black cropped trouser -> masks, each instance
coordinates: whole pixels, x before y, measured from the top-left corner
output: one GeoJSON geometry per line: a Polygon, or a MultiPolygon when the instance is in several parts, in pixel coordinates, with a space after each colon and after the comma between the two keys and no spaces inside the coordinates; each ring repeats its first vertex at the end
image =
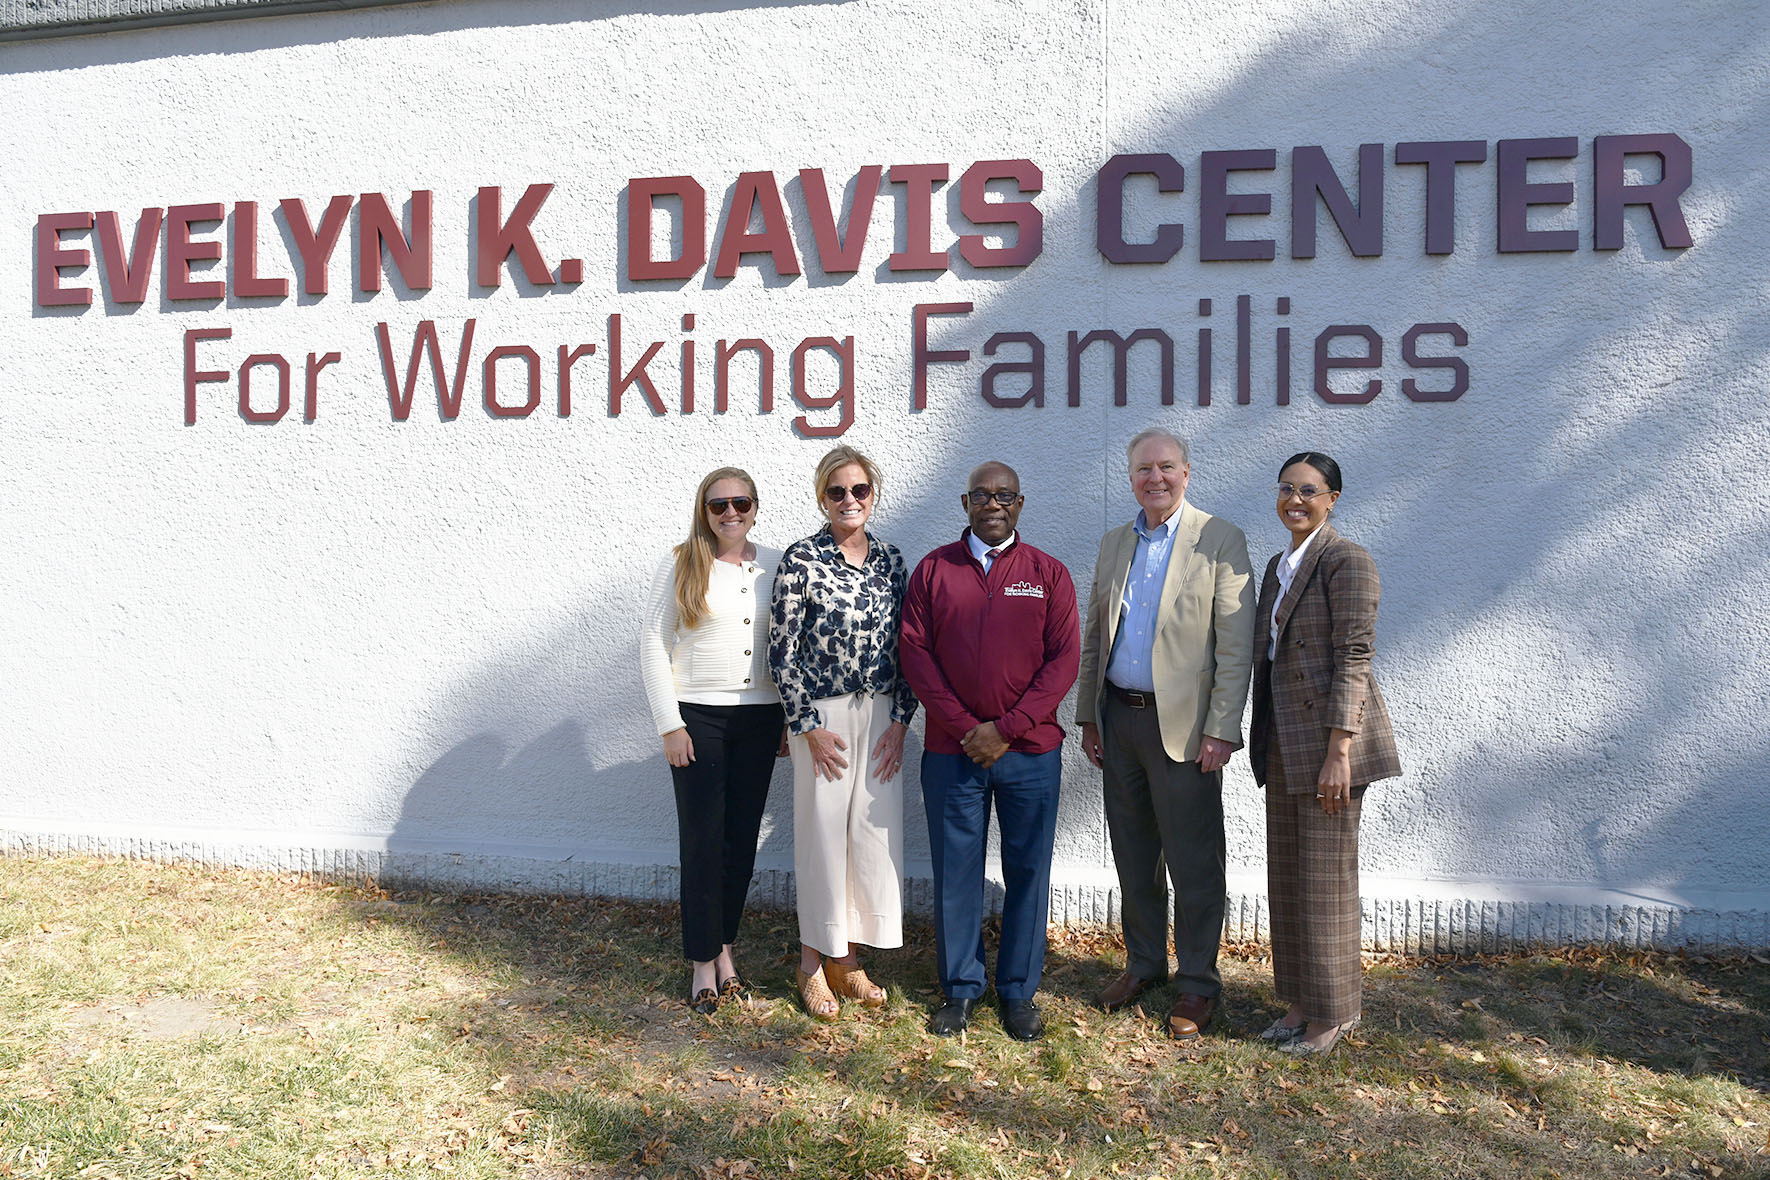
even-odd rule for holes
{"type": "Polygon", "coordinates": [[[679,829],[680,890],[684,955],[692,961],[716,959],[724,944],[735,942],[754,867],[758,836],[785,718],[779,704],[720,706],[683,703],[679,706],[693,747],[694,760],[686,767],[672,767],[679,829]]]}

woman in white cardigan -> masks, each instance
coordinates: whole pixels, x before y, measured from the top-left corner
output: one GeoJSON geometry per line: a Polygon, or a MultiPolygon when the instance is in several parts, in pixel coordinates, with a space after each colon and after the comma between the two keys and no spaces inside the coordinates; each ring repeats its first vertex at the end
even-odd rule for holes
{"type": "Polygon", "coordinates": [[[642,678],[674,782],[678,817],[684,954],[693,964],[688,1000],[696,1012],[711,1014],[722,997],[736,996],[745,987],[731,956],[753,870],[760,824],[776,757],[783,753],[783,713],[767,661],[768,606],[780,553],[749,541],[759,501],[754,480],[743,470],[724,466],[707,474],[697,490],[690,534],[661,564],[653,579],[642,628],[640,658],[642,678]]]}

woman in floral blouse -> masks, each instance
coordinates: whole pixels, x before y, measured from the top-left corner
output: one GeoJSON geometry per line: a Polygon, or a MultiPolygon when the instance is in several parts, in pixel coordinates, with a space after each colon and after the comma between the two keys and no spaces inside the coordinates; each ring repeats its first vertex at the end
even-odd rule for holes
{"type": "Polygon", "coordinates": [[[794,856],[802,949],[797,981],[808,1015],[834,1020],[841,995],[875,1008],[885,1002],[885,991],[870,980],[858,963],[854,943],[887,949],[902,946],[903,815],[901,771],[905,733],[917,703],[899,668],[897,641],[908,570],[899,551],[867,530],[881,481],[872,462],[854,448],[838,445],[819,462],[813,487],[828,526],[787,548],[774,578],[768,660],[785,708],[794,773],[794,856]]]}

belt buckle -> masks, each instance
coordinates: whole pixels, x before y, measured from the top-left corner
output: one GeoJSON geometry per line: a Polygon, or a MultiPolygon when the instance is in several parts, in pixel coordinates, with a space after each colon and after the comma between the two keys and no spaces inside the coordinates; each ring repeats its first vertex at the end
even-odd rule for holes
{"type": "Polygon", "coordinates": [[[1142,709],[1148,707],[1149,701],[1149,694],[1134,690],[1130,690],[1114,685],[1114,686],[1122,701],[1134,708],[1142,709]]]}

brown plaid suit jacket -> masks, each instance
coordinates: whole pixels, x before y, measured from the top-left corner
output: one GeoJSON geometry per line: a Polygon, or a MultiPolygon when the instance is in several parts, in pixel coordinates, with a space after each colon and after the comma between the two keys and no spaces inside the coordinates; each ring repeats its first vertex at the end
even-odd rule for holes
{"type": "Polygon", "coordinates": [[[1276,618],[1278,640],[1275,659],[1267,658],[1274,603],[1278,593],[1277,554],[1269,562],[1262,581],[1255,613],[1252,728],[1249,751],[1256,780],[1266,785],[1268,752],[1276,742],[1290,794],[1313,791],[1316,774],[1326,755],[1329,729],[1341,728],[1354,734],[1350,753],[1351,781],[1356,786],[1402,773],[1388,714],[1371,665],[1380,588],[1376,567],[1366,549],[1340,536],[1331,524],[1324,524],[1307,551],[1276,618]]]}

